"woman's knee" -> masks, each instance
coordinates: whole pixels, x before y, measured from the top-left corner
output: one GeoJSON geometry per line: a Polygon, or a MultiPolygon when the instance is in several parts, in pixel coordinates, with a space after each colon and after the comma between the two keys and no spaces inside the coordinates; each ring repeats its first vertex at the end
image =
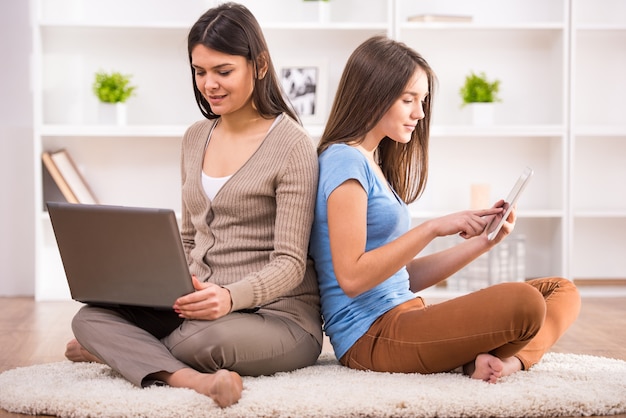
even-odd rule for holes
{"type": "Polygon", "coordinates": [[[572,303],[576,305],[580,304],[580,295],[578,289],[572,281],[561,277],[547,277],[530,280],[527,283],[536,288],[543,294],[545,299],[549,298],[554,294],[558,294],[560,298],[567,298],[572,303]]]}
{"type": "Polygon", "coordinates": [[[545,299],[541,292],[532,286],[522,282],[515,290],[515,297],[514,301],[516,308],[516,323],[521,324],[521,328],[527,334],[524,337],[529,339],[535,336],[543,325],[545,320],[547,311],[545,299]]]}
{"type": "Polygon", "coordinates": [[[567,279],[560,277],[547,277],[529,281],[528,283],[539,290],[543,294],[548,310],[548,315],[551,316],[553,321],[558,321],[564,329],[572,323],[578,317],[581,307],[581,297],[577,288],[573,282],[567,279]]]}
{"type": "Polygon", "coordinates": [[[114,326],[118,323],[120,319],[118,314],[114,310],[90,305],[85,305],[75,314],[71,322],[71,327],[75,337],[82,344],[82,339],[92,339],[107,332],[107,327],[114,326]]]}
{"type": "Polygon", "coordinates": [[[225,361],[230,344],[225,332],[219,327],[201,327],[205,324],[193,321],[184,321],[183,326],[162,340],[173,356],[197,369],[207,372],[213,372],[219,369],[228,367],[225,361]]]}
{"type": "Polygon", "coordinates": [[[506,289],[506,296],[501,300],[506,300],[510,310],[511,319],[515,325],[514,327],[525,333],[527,338],[532,338],[539,330],[545,321],[546,313],[546,303],[543,295],[538,289],[524,282],[511,282],[502,284],[506,289]]]}
{"type": "Polygon", "coordinates": [[[94,312],[92,307],[88,305],[85,305],[75,314],[71,322],[71,327],[74,335],[77,340],[80,341],[82,336],[85,332],[90,323],[93,321],[94,312]]]}
{"type": "Polygon", "coordinates": [[[520,292],[521,303],[522,301],[530,312],[536,313],[539,319],[543,320],[545,318],[546,310],[545,296],[538,290],[532,286],[526,284],[524,292],[520,292]]]}
{"type": "Polygon", "coordinates": [[[264,321],[256,321],[226,320],[222,326],[210,326],[215,324],[204,324],[193,321],[185,322],[182,327],[163,340],[170,351],[176,358],[199,370],[210,372],[220,369],[228,369],[244,375],[256,376],[291,370],[314,364],[321,350],[321,346],[314,337],[297,327],[294,329],[287,326],[282,320],[275,322],[273,326],[263,326],[264,321]]]}

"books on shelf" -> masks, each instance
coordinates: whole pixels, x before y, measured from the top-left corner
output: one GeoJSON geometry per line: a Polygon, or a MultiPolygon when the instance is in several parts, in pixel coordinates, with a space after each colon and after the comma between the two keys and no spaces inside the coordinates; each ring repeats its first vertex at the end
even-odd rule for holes
{"type": "Polygon", "coordinates": [[[67,202],[67,200],[54,180],[42,160],[42,179],[43,197],[43,201],[42,210],[47,212],[47,202],[67,202]]]}
{"type": "Polygon", "coordinates": [[[47,172],[50,176],[67,202],[74,203],[96,204],[98,201],[67,151],[68,150],[63,149],[53,152],[44,151],[42,155],[42,160],[47,172]]]}
{"type": "Polygon", "coordinates": [[[421,14],[409,16],[407,20],[410,22],[427,22],[429,23],[434,22],[457,23],[463,23],[472,22],[473,18],[471,15],[461,15],[439,14],[421,14]]]}

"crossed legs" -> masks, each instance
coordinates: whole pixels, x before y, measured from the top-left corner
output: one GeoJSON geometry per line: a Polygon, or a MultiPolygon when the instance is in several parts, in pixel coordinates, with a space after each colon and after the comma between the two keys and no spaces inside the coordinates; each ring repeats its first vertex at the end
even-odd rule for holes
{"type": "Polygon", "coordinates": [[[342,364],[352,368],[391,372],[420,373],[433,373],[449,371],[461,366],[468,376],[490,382],[519,370],[531,368],[577,318],[580,307],[580,298],[574,284],[563,278],[544,278],[522,283],[503,283],[457,298],[440,303],[426,306],[420,298],[402,304],[381,316],[341,359],[342,364]]]}
{"type": "Polygon", "coordinates": [[[214,321],[200,321],[182,320],[173,312],[131,307],[109,308],[85,306],[75,316],[72,325],[76,339],[67,344],[66,357],[73,361],[93,361],[105,363],[121,374],[133,384],[144,387],[159,381],[174,387],[190,388],[210,397],[221,407],[232,405],[240,399],[243,388],[242,375],[259,375],[292,370],[314,364],[321,350],[321,346],[314,337],[290,320],[270,314],[233,313],[214,321]]]}

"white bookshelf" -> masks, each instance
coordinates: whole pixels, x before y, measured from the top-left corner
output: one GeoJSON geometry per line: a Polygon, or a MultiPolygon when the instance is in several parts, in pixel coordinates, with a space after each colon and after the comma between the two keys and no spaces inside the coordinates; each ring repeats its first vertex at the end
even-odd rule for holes
{"type": "Polygon", "coordinates": [[[421,1],[397,0],[395,9],[396,19],[395,36],[420,52],[430,63],[438,77],[438,91],[435,98],[430,154],[431,169],[425,196],[412,206],[418,222],[423,219],[469,208],[471,184],[490,184],[490,202],[505,197],[525,166],[531,166],[535,173],[529,185],[518,203],[518,220],[514,235],[524,238],[526,249],[526,276],[569,275],[568,185],[568,118],[569,4],[567,0],[495,1],[427,0],[421,1]],[[472,126],[469,109],[462,108],[458,91],[469,71],[486,74],[489,79],[499,79],[502,102],[496,104],[494,125],[486,127],[472,126]],[[406,17],[419,14],[470,15],[473,21],[460,23],[434,22],[409,22],[406,17]]]}
{"type": "MultiPolygon", "coordinates": [[[[35,133],[34,138],[35,193],[36,271],[35,296],[39,299],[67,299],[69,294],[49,218],[43,209],[41,152],[67,148],[100,202],[107,204],[172,208],[180,212],[180,143],[183,133],[190,124],[202,118],[193,96],[187,53],[186,37],[189,29],[201,14],[219,1],[131,0],[31,0],[33,15],[33,76],[35,133]],[[102,126],[97,121],[97,101],[91,90],[94,73],[101,69],[132,74],[131,82],[138,86],[136,95],[127,102],[128,126],[102,126]]],[[[323,109],[327,110],[347,57],[361,41],[374,34],[390,33],[392,1],[373,0],[364,8],[355,0],[332,4],[287,0],[259,1],[243,1],[262,24],[276,67],[298,63],[324,66],[325,94],[321,102],[323,109]]],[[[325,119],[305,126],[314,138],[320,137],[325,119]]]]}
{"type": "Polygon", "coordinates": [[[626,84],[622,70],[626,64],[626,2],[618,0],[603,0],[600,8],[598,3],[591,0],[572,0],[571,42],[576,46],[572,51],[571,83],[572,99],[570,104],[571,120],[571,151],[570,155],[571,175],[570,195],[572,239],[570,243],[571,259],[571,274],[575,277],[622,278],[626,277],[626,260],[624,256],[626,247],[626,195],[623,191],[626,180],[626,123],[624,101],[626,94],[626,84]]]}
{"type": "MultiPolygon", "coordinates": [[[[625,183],[626,127],[623,111],[626,84],[618,74],[626,65],[626,25],[623,0],[604,0],[601,9],[591,0],[420,0],[372,0],[364,7],[362,1],[244,0],[262,25],[276,66],[310,63],[324,67],[323,112],[329,110],[345,61],[356,46],[371,35],[386,34],[407,43],[425,56],[439,77],[431,142],[431,169],[427,193],[412,208],[415,222],[468,207],[471,183],[490,183],[492,201],[505,196],[525,165],[533,166],[536,174],[519,203],[519,219],[516,233],[525,235],[527,276],[562,275],[573,278],[625,278],[626,265],[618,260],[626,248],[626,197],[620,192],[607,193],[608,185],[625,183]],[[500,78],[503,102],[498,104],[494,126],[471,127],[468,112],[460,107],[459,88],[469,70],[486,72],[489,77],[500,78]],[[472,14],[472,23],[408,23],[407,16],[423,13],[472,14]]],[[[43,210],[41,151],[67,148],[101,203],[180,209],[179,159],[181,138],[188,125],[201,118],[193,97],[186,48],[186,33],[195,20],[218,1],[134,0],[33,0],[34,159],[36,186],[36,298],[41,299],[66,299],[69,295],[48,216],[43,210]],[[128,126],[102,126],[97,121],[97,100],[90,90],[94,72],[102,68],[132,74],[132,83],[138,85],[137,94],[128,101],[128,126]]],[[[321,134],[325,119],[305,125],[315,140],[321,134]]]]}

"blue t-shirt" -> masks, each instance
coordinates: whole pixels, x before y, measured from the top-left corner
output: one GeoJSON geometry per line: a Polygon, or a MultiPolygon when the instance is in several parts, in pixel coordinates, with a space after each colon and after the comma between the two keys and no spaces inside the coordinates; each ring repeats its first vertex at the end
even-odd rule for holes
{"type": "Polygon", "coordinates": [[[324,330],[329,337],[337,358],[341,358],[346,352],[370,327],[381,315],[398,305],[414,298],[414,293],[409,290],[408,272],[403,268],[377,286],[353,298],[348,297],[341,289],[334,274],[329,241],[327,213],[327,199],[333,191],[347,180],[354,179],[360,183],[368,195],[366,252],[394,240],[410,229],[410,217],[407,205],[378,178],[363,154],[355,148],[344,144],[333,144],[322,153],[319,158],[320,173],[314,220],[310,243],[310,254],[314,260],[320,289],[322,314],[324,319],[324,330]]]}

